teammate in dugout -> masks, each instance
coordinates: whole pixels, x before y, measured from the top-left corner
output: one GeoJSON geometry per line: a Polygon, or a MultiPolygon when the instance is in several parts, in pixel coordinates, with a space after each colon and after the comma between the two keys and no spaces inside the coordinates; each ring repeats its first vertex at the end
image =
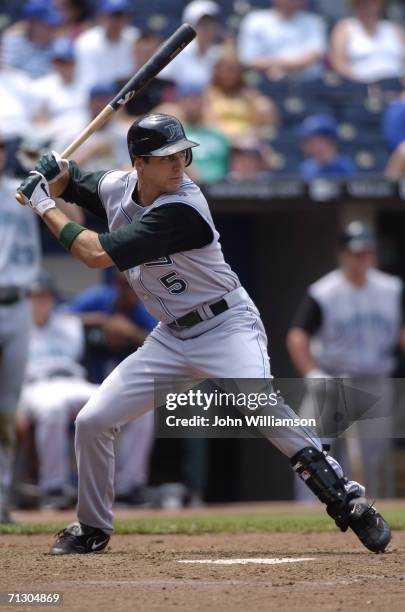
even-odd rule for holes
{"type": "MultiPolygon", "coordinates": [[[[187,140],[182,124],[173,116],[153,113],[135,121],[128,131],[128,148],[133,167],[130,172],[116,171],[87,173],[53,153],[43,156],[19,189],[25,201],[43,220],[52,232],[73,255],[89,267],[104,268],[115,265],[121,270],[150,313],[160,321],[140,349],[125,360],[108,376],[77,416],[75,443],[78,468],[78,520],[59,533],[51,549],[52,554],[99,552],[105,549],[113,531],[112,511],[114,462],[113,441],[118,427],[154,408],[154,378],[251,378],[267,380],[271,378],[265,331],[258,310],[223,257],[219,239],[207,202],[199,188],[184,172],[192,160],[192,149],[197,143],[187,140]],[[98,234],[70,221],[66,215],[56,208],[52,198],[58,195],[70,202],[74,202],[108,221],[109,232],[98,234]]],[[[339,464],[322,450],[321,443],[311,430],[290,427],[281,434],[274,429],[267,431],[268,439],[290,459],[293,468],[326,506],[327,511],[343,532],[350,527],[370,551],[383,552],[390,541],[390,527],[364,496],[364,487],[346,479],[339,464]]],[[[295,413],[281,399],[273,413],[276,418],[294,417],[295,413]]]]}
{"type": "Polygon", "coordinates": [[[9,507],[9,497],[14,459],[15,431],[15,422],[17,406],[23,382],[26,365],[31,322],[30,311],[25,288],[30,285],[38,274],[41,256],[41,249],[38,224],[32,215],[27,215],[30,211],[16,208],[14,195],[17,184],[14,179],[6,176],[4,172],[6,165],[6,142],[0,133],[0,524],[11,522],[9,507]]]}

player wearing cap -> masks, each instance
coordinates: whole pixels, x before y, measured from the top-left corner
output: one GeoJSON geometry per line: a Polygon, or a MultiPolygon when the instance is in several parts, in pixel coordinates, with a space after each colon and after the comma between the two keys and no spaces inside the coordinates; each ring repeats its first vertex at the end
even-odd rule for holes
{"type": "Polygon", "coordinates": [[[97,24],[81,33],[74,42],[74,49],[77,62],[77,71],[78,79],[88,87],[105,82],[117,81],[121,79],[127,80],[135,72],[134,57],[134,45],[139,33],[137,28],[131,25],[131,3],[127,0],[98,0],[95,4],[97,16],[97,24]]]}
{"type": "Polygon", "coordinates": [[[9,490],[11,478],[15,432],[15,414],[25,371],[31,319],[25,292],[25,288],[33,281],[39,269],[40,253],[40,244],[38,227],[35,219],[24,208],[15,206],[15,191],[17,183],[3,173],[6,161],[6,143],[0,138],[0,523],[10,522],[9,509],[9,490]]]}
{"type": "MultiPolygon", "coordinates": [[[[113,529],[112,513],[114,460],[113,441],[118,427],[154,408],[154,380],[180,378],[259,378],[269,391],[270,369],[265,331],[256,307],[223,257],[219,239],[206,199],[198,187],[184,172],[192,160],[192,148],[198,144],[187,139],[182,124],[174,117],[155,113],[134,121],[128,132],[128,147],[133,169],[129,172],[114,171],[84,174],[73,162],[68,165],[54,154],[43,157],[37,166],[38,174],[32,173],[19,189],[23,197],[71,253],[88,266],[102,268],[117,264],[150,313],[160,321],[140,349],[125,360],[107,377],[76,418],[76,449],[79,477],[78,523],[72,524],[60,533],[50,552],[54,554],[98,552],[106,548],[113,529]],[[109,232],[100,235],[74,223],[55,207],[45,176],[55,182],[53,192],[90,210],[108,221],[109,232]]],[[[376,552],[384,551],[390,539],[390,528],[364,497],[364,487],[345,478],[338,462],[323,453],[321,443],[311,430],[286,425],[281,432],[271,426],[264,433],[290,460],[293,468],[327,507],[328,512],[341,530],[352,529],[367,548],[376,552]]],[[[271,411],[275,418],[294,418],[295,413],[280,399],[271,411]]]]}
{"type": "Polygon", "coordinates": [[[18,408],[19,429],[23,431],[31,424],[35,424],[35,438],[39,472],[39,487],[42,505],[58,509],[71,506],[75,495],[69,484],[70,479],[68,426],[98,386],[85,381],[85,370],[79,363],[84,350],[84,333],[82,323],[79,317],[56,309],[56,294],[51,277],[43,270],[31,285],[29,291],[33,321],[28,350],[28,360],[23,389],[18,408]]]}
{"type": "MultiPolygon", "coordinates": [[[[360,400],[350,405],[350,390],[346,398],[346,405],[348,422],[338,422],[341,433],[354,421],[358,437],[358,443],[352,427],[347,442],[349,459],[359,455],[362,463],[364,481],[369,495],[373,498],[382,494],[392,494],[387,478],[380,483],[384,462],[390,463],[387,456],[390,447],[392,390],[389,378],[395,367],[395,351],[400,343],[404,344],[402,308],[403,285],[401,279],[376,270],[376,239],[369,225],[359,221],[354,221],[347,226],[341,237],[338,251],[339,267],[321,278],[311,285],[297,312],[288,335],[288,347],[293,361],[300,374],[308,378],[339,377],[349,378],[348,389],[356,389],[368,395],[373,400],[365,404],[360,400]]],[[[327,409],[333,412],[323,415],[325,425],[334,414],[332,403],[327,409]]],[[[307,496],[298,482],[298,493],[300,497],[307,496]]],[[[304,403],[303,412],[314,408],[304,403]]],[[[341,458],[346,466],[346,451],[341,458]]]]}

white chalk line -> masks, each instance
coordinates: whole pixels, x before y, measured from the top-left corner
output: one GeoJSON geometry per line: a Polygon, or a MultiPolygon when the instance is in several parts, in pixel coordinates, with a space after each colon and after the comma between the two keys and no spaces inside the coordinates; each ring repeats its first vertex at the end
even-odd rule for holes
{"type": "Polygon", "coordinates": [[[275,565],[287,563],[297,563],[302,562],[315,561],[315,558],[305,557],[300,558],[244,558],[222,559],[196,559],[178,560],[178,563],[189,564],[204,564],[227,565],[235,565],[256,564],[275,565]]]}

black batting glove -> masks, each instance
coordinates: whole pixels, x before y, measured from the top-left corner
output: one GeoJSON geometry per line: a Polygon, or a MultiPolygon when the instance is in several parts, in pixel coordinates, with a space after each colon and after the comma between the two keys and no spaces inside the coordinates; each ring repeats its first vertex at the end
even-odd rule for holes
{"type": "Polygon", "coordinates": [[[59,154],[54,151],[53,152],[42,155],[35,167],[35,171],[40,173],[46,178],[49,183],[52,183],[58,180],[68,169],[68,160],[62,158],[59,154]]]}

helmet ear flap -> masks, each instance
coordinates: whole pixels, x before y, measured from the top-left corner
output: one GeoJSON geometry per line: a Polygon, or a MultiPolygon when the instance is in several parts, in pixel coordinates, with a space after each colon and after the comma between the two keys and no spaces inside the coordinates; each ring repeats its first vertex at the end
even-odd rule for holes
{"type": "Polygon", "coordinates": [[[186,167],[190,166],[193,160],[193,153],[191,148],[188,148],[186,152],[186,157],[185,159],[186,163],[186,167]]]}
{"type": "Polygon", "coordinates": [[[127,142],[127,146],[129,155],[131,162],[131,164],[133,164],[135,157],[133,149],[133,145],[132,138],[131,140],[128,133],[127,142]]]}

